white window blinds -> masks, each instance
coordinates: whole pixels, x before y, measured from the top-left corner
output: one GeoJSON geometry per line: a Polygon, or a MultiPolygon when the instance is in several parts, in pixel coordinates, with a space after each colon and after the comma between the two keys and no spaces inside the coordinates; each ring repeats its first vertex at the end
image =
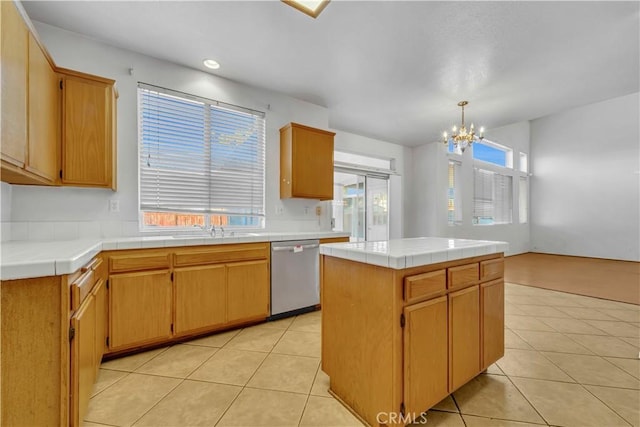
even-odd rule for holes
{"type": "Polygon", "coordinates": [[[508,224],[512,222],[512,200],[513,196],[512,183],[512,176],[503,175],[492,171],[485,170],[478,168],[474,168],[474,195],[473,218],[474,224],[508,224]]]}
{"type": "MultiPolygon", "coordinates": [[[[140,210],[145,211],[157,211],[207,213],[248,218],[253,217],[264,217],[265,145],[265,121],[263,113],[139,83],[138,91],[139,115],[140,192],[140,210]]],[[[231,224],[251,224],[256,222],[242,220],[231,224]]]]}

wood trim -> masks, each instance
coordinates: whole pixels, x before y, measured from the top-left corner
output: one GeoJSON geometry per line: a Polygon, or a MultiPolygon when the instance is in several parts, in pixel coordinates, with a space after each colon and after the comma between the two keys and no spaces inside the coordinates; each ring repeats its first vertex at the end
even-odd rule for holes
{"type": "Polygon", "coordinates": [[[81,72],[65,68],[56,67],[55,69],[57,73],[72,77],[89,80],[107,85],[114,86],[116,82],[115,80],[103,77],[81,72]]]}
{"type": "Polygon", "coordinates": [[[411,276],[406,276],[404,279],[404,299],[407,304],[411,304],[430,298],[446,291],[447,274],[445,269],[444,269],[434,271],[411,276]]]}
{"type": "Polygon", "coordinates": [[[496,258],[498,259],[488,260],[480,262],[480,279],[482,282],[496,279],[500,278],[504,276],[504,258],[496,258]]]}
{"type": "Polygon", "coordinates": [[[206,247],[201,247],[194,249],[177,249],[174,253],[174,267],[183,267],[201,265],[242,261],[258,260],[268,258],[269,248],[269,243],[246,243],[242,244],[225,244],[206,247]]]}
{"type": "Polygon", "coordinates": [[[479,279],[479,267],[478,263],[470,263],[453,267],[447,268],[447,285],[448,289],[459,289],[477,284],[479,279]]]}
{"type": "Polygon", "coordinates": [[[121,253],[119,252],[115,253],[113,252],[108,255],[109,263],[109,273],[135,272],[140,271],[160,269],[168,269],[171,265],[171,254],[168,250],[164,250],[148,249],[150,250],[133,251],[121,253]]]}
{"type": "Polygon", "coordinates": [[[344,243],[349,242],[349,237],[334,237],[330,238],[323,238],[319,239],[319,244],[336,243],[344,243]]]}

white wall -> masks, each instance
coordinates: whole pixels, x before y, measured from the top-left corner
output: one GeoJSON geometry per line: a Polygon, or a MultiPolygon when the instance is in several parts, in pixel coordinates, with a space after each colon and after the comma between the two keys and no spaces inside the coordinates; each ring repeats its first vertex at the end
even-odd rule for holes
{"type": "Polygon", "coordinates": [[[279,128],[291,121],[321,128],[328,128],[328,109],[272,92],[249,87],[209,74],[113,47],[52,26],[36,23],[36,28],[57,65],[114,79],[119,92],[118,107],[118,192],[96,189],[13,186],[12,213],[15,234],[12,238],[73,238],[75,234],[92,234],[108,236],[137,234],[138,224],[137,82],[140,81],[247,107],[266,112],[266,200],[267,228],[274,230],[317,230],[321,227],[314,209],[318,202],[314,200],[279,200],[279,128]],[[109,213],[108,207],[110,199],[120,199],[120,213],[109,213]],[[58,222],[51,230],[50,221],[58,222]],[[277,214],[279,206],[283,207],[281,214],[277,214]],[[134,75],[128,74],[131,67],[134,75]]]}
{"type": "Polygon", "coordinates": [[[395,170],[397,175],[391,175],[389,185],[389,238],[394,239],[404,237],[404,223],[403,219],[406,194],[405,187],[407,180],[407,175],[405,157],[411,152],[411,148],[338,130],[332,130],[336,132],[335,141],[335,150],[366,155],[376,157],[395,160],[395,170]]]}
{"type": "MultiPolygon", "coordinates": [[[[447,154],[445,145],[440,142],[434,142],[413,148],[412,186],[409,192],[411,201],[408,208],[406,237],[430,236],[505,241],[509,243],[508,255],[529,252],[530,240],[529,224],[519,224],[518,198],[519,194],[517,177],[514,178],[513,207],[513,223],[506,225],[479,226],[472,224],[473,202],[473,161],[469,149],[460,156],[447,154]],[[462,162],[461,178],[462,198],[462,225],[448,226],[447,219],[448,160],[450,157],[462,162]]],[[[484,134],[488,140],[510,147],[514,150],[514,159],[518,158],[520,152],[529,153],[529,122],[520,122],[507,126],[489,130],[484,134]]]]}
{"type": "Polygon", "coordinates": [[[640,261],[640,177],[639,94],[635,93],[537,119],[531,122],[531,160],[533,176],[531,183],[532,251],[558,254],[640,261]]]}
{"type": "MultiPolygon", "coordinates": [[[[118,106],[118,191],[69,187],[53,188],[30,186],[8,186],[12,205],[6,210],[3,196],[3,221],[9,215],[11,222],[11,238],[17,240],[70,239],[80,237],[107,237],[138,234],[137,85],[139,81],[218,100],[266,112],[266,182],[265,195],[266,225],[269,230],[309,231],[330,229],[330,217],[325,208],[319,218],[315,214],[315,206],[329,204],[315,200],[295,199],[280,200],[279,195],[279,128],[292,121],[319,128],[328,129],[328,109],[280,94],[244,85],[206,73],[110,46],[68,31],[37,22],[35,26],[57,65],[114,79],[119,93],[118,106]],[[108,208],[110,199],[120,200],[120,213],[109,212],[108,208]]],[[[388,157],[401,157],[404,147],[338,131],[336,147],[360,153],[388,157]]],[[[393,232],[399,238],[402,233],[402,204],[400,200],[394,210],[393,232]]]]}
{"type": "Polygon", "coordinates": [[[4,182],[0,182],[0,241],[6,241],[11,240],[11,227],[10,229],[11,214],[12,186],[4,182]]]}

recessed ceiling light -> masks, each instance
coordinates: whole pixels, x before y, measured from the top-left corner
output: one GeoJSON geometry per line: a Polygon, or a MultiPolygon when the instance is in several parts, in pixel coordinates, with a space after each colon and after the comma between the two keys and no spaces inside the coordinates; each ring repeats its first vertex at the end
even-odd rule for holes
{"type": "Polygon", "coordinates": [[[216,61],[211,59],[205,59],[203,62],[204,66],[211,69],[216,69],[220,68],[220,64],[216,61]]]}
{"type": "Polygon", "coordinates": [[[316,18],[328,4],[330,0],[281,0],[285,3],[314,18],[316,18]]]}

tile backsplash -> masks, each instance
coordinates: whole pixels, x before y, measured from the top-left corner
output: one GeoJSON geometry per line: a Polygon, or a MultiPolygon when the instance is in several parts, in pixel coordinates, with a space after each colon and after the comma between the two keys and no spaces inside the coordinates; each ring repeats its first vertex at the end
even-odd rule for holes
{"type": "MultiPolygon", "coordinates": [[[[139,232],[138,221],[102,220],[104,221],[39,221],[5,222],[1,223],[0,237],[2,241],[37,241],[70,240],[86,238],[99,238],[132,237],[141,235],[166,234],[168,233],[139,232]]],[[[298,220],[271,220],[267,222],[267,231],[290,231],[294,232],[301,231],[315,231],[326,230],[326,226],[318,219],[298,220]]]]}

